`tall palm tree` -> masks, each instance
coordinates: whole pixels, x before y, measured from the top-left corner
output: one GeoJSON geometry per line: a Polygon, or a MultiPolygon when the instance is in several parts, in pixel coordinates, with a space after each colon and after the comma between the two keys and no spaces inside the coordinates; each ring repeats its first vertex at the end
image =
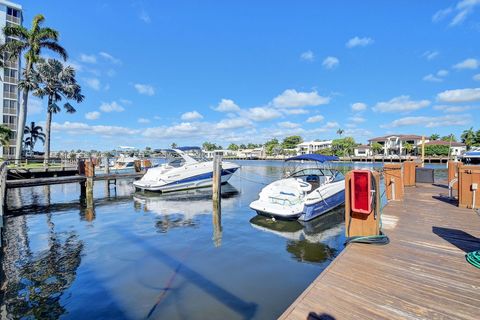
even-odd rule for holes
{"type": "Polygon", "coordinates": [[[430,140],[438,140],[440,139],[440,135],[438,134],[433,134],[430,136],[430,140]]]}
{"type": "Polygon", "coordinates": [[[65,99],[67,101],[63,106],[67,113],[73,113],[77,110],[67,100],[72,100],[79,103],[85,99],[81,92],[81,88],[75,78],[75,70],[70,66],[64,66],[60,61],[53,59],[49,59],[41,62],[37,65],[37,70],[32,73],[39,85],[33,94],[41,98],[47,97],[48,101],[47,108],[46,131],[44,163],[47,164],[49,159],[50,151],[51,124],[53,114],[60,112],[61,108],[56,103],[65,99]]]}
{"type": "MultiPolygon", "coordinates": [[[[42,26],[45,19],[43,15],[39,14],[34,17],[32,22],[32,26],[30,30],[20,25],[11,24],[4,27],[3,31],[5,38],[9,40],[0,46],[0,56],[7,61],[16,61],[21,56],[22,52],[25,52],[24,56],[26,65],[24,72],[25,78],[28,78],[35,64],[39,62],[42,49],[48,49],[59,54],[63,60],[67,60],[67,53],[65,49],[58,44],[59,33],[55,30],[47,27],[42,26]]],[[[17,128],[24,128],[26,123],[27,108],[29,92],[32,88],[28,86],[23,86],[22,91],[22,105],[19,112],[17,128]]],[[[23,134],[23,130],[18,130],[17,134],[16,151],[15,156],[16,160],[16,164],[19,164],[22,153],[23,134]]]]}
{"type": "Polygon", "coordinates": [[[45,144],[45,133],[43,133],[43,129],[42,127],[35,124],[35,122],[31,122],[30,128],[29,126],[25,126],[24,133],[26,135],[31,135],[25,138],[25,144],[26,148],[28,146],[32,152],[37,141],[38,140],[42,141],[43,144],[45,144]]]}
{"type": "Polygon", "coordinates": [[[10,144],[10,141],[9,141],[13,134],[12,130],[7,126],[2,124],[1,126],[0,124],[0,144],[4,147],[8,148],[10,144]]]}
{"type": "Polygon", "coordinates": [[[464,144],[469,148],[474,144],[475,140],[475,133],[472,127],[470,129],[466,130],[465,129],[461,135],[461,139],[464,144]]]}
{"type": "Polygon", "coordinates": [[[344,131],[344,130],[340,128],[335,132],[341,137],[343,135],[344,131]]]}

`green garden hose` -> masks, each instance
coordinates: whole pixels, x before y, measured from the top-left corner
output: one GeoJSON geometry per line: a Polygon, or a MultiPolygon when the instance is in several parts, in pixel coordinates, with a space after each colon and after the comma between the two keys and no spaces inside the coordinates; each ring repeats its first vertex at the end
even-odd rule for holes
{"type": "Polygon", "coordinates": [[[352,243],[374,244],[377,245],[385,245],[389,243],[389,239],[385,234],[381,233],[380,235],[364,236],[360,236],[350,237],[346,240],[345,245],[352,243]]]}
{"type": "Polygon", "coordinates": [[[472,265],[480,269],[480,251],[474,251],[466,254],[466,260],[472,265]]]}

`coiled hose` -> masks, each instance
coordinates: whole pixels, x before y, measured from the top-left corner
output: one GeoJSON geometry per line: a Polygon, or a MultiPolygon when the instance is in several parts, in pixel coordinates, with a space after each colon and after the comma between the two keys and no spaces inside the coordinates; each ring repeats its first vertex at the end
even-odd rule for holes
{"type": "Polygon", "coordinates": [[[468,262],[475,267],[480,269],[480,251],[474,251],[466,254],[466,258],[467,262],[468,262]]]}

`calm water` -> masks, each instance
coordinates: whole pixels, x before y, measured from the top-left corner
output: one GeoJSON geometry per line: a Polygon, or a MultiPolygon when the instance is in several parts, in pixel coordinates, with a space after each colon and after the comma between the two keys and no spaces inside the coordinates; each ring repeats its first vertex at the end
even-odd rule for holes
{"type": "MultiPolygon", "coordinates": [[[[209,189],[166,195],[135,192],[130,180],[120,181],[116,188],[107,189],[104,182],[95,183],[93,205],[81,197],[79,184],[70,184],[8,190],[9,215],[5,220],[2,291],[1,314],[10,318],[130,319],[271,319],[280,315],[285,309],[335,257],[343,248],[344,236],[343,207],[309,223],[275,221],[257,216],[248,207],[264,185],[282,176],[283,171],[282,162],[254,161],[239,161],[242,167],[223,188],[221,216],[212,213],[211,193],[209,189]]],[[[352,168],[351,164],[342,166],[344,170],[352,168]]],[[[357,167],[372,166],[357,163],[357,167]]]]}

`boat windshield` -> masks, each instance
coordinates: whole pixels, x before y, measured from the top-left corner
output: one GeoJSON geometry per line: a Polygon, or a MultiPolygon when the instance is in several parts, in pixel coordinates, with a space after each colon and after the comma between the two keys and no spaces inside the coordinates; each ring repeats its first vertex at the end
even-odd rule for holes
{"type": "Polygon", "coordinates": [[[326,182],[335,182],[344,180],[344,175],[340,172],[336,170],[332,169],[324,168],[306,168],[295,172],[289,175],[288,177],[298,178],[302,180],[311,184],[313,183],[322,184],[326,182]]]}

